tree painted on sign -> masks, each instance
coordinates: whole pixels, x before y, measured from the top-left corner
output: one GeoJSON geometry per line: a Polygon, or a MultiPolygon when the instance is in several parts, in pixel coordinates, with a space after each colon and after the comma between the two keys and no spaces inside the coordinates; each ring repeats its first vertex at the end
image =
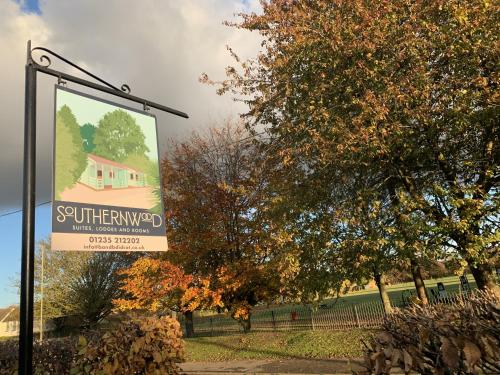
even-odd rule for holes
{"type": "Polygon", "coordinates": [[[145,143],[145,136],[133,117],[124,110],[119,109],[112,112],[107,112],[99,122],[98,127],[95,132],[94,139],[95,148],[94,153],[99,156],[118,162],[123,162],[131,155],[144,155],[149,150],[145,143]]]}
{"type": "Polygon", "coordinates": [[[56,114],[56,119],[55,172],[55,182],[54,186],[56,199],[60,199],[60,195],[64,190],[73,186],[77,181],[85,169],[87,164],[87,159],[83,147],[82,138],[80,134],[80,127],[77,122],[75,117],[68,106],[64,105],[56,114]]]}
{"type": "Polygon", "coordinates": [[[80,127],[80,132],[83,142],[83,147],[85,152],[88,153],[92,153],[95,147],[94,140],[95,132],[97,128],[92,124],[88,123],[87,123],[80,127]]]}

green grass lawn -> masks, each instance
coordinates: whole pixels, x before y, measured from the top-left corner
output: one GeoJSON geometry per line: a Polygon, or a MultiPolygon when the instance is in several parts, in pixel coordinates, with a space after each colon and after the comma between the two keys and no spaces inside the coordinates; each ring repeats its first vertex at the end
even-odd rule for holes
{"type": "MultiPolygon", "coordinates": [[[[378,301],[380,300],[378,290],[376,287],[371,289],[363,290],[355,292],[351,292],[343,296],[339,299],[338,303],[355,304],[367,302],[378,301]]],[[[460,288],[460,284],[458,276],[451,276],[442,278],[425,280],[425,284],[430,297],[431,294],[430,289],[437,291],[437,283],[442,282],[445,286],[447,293],[454,293],[458,292],[460,288]]],[[[398,303],[401,301],[403,291],[407,290],[416,291],[413,282],[409,282],[407,283],[402,283],[388,286],[388,291],[391,301],[398,303]]],[[[471,276],[468,277],[471,288],[476,288],[476,285],[471,276]]],[[[333,303],[334,299],[329,300],[333,303]]]]}
{"type": "Polygon", "coordinates": [[[366,339],[376,331],[364,329],[355,329],[348,331],[306,331],[284,332],[259,332],[211,337],[200,337],[184,339],[186,350],[186,361],[217,361],[259,359],[302,358],[318,358],[322,359],[333,358],[350,358],[362,356],[363,347],[361,340],[366,339]]]}
{"type": "MultiPolygon", "coordinates": [[[[335,298],[326,299],[323,303],[329,306],[336,305],[338,306],[359,304],[363,303],[380,302],[379,292],[377,288],[372,288],[346,294],[337,299],[335,298]]],[[[430,288],[437,291],[437,283],[442,281],[448,293],[458,293],[460,284],[458,276],[450,276],[442,278],[425,280],[425,284],[428,291],[429,296],[431,296],[430,288]]],[[[399,305],[402,300],[402,293],[406,290],[410,290],[415,294],[415,290],[413,282],[390,285],[388,291],[390,299],[395,305],[399,305]]],[[[285,305],[262,306],[258,306],[253,309],[254,314],[259,315],[259,311],[263,312],[272,309],[277,313],[287,314],[291,311],[302,307],[298,304],[283,304],[285,305]]],[[[472,289],[477,287],[471,276],[467,276],[472,289]]]]}

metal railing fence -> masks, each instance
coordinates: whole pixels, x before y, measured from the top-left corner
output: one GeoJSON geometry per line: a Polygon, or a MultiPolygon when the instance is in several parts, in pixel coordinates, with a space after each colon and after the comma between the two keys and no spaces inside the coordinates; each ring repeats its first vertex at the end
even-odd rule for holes
{"type": "MultiPolygon", "coordinates": [[[[371,302],[347,306],[343,305],[318,308],[313,308],[309,306],[295,306],[290,309],[282,309],[278,308],[261,310],[256,310],[250,315],[251,331],[282,331],[305,330],[341,330],[355,328],[377,328],[383,321],[385,314],[382,303],[371,302]]],[[[243,328],[238,322],[227,314],[218,314],[209,316],[193,316],[193,323],[195,335],[219,335],[229,333],[243,332],[243,328]]],[[[185,317],[179,317],[182,328],[185,333],[185,317]]]]}
{"type": "MultiPolygon", "coordinates": [[[[355,328],[378,328],[383,322],[386,314],[383,305],[380,301],[373,301],[353,304],[340,304],[322,305],[318,307],[314,307],[307,305],[279,305],[267,308],[255,308],[250,317],[251,331],[282,331],[305,330],[347,330],[355,328]]],[[[242,326],[227,313],[206,316],[193,316],[194,333],[198,336],[219,335],[243,332],[242,326]]],[[[429,303],[434,304],[442,303],[451,304],[457,302],[460,298],[467,297],[467,293],[449,293],[445,296],[429,295],[429,303]]],[[[182,328],[185,333],[185,318],[179,314],[179,319],[182,328]]],[[[406,305],[400,301],[400,303],[393,303],[393,307],[402,307],[406,305]]]]}

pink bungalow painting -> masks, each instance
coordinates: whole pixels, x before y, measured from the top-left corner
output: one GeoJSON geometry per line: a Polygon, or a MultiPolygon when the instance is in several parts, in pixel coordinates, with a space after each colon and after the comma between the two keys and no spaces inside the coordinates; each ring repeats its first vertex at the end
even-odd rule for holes
{"type": "Polygon", "coordinates": [[[154,194],[154,186],[149,185],[147,179],[148,175],[142,170],[147,168],[139,166],[135,168],[89,153],[87,156],[87,164],[86,168],[75,184],[61,192],[61,199],[66,201],[85,202],[93,202],[111,205],[126,206],[140,208],[149,208],[153,207],[157,204],[157,198],[154,194]],[[128,189],[125,194],[124,189],[128,189]]]}

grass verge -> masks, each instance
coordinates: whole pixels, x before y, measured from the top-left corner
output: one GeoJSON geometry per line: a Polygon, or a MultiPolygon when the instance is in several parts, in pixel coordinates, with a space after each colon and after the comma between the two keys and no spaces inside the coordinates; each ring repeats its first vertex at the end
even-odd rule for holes
{"type": "Polygon", "coordinates": [[[336,358],[350,358],[362,356],[363,347],[361,340],[368,337],[376,331],[365,329],[355,329],[347,331],[307,331],[285,332],[259,332],[211,337],[200,337],[184,339],[186,348],[186,361],[220,361],[256,359],[305,358],[317,358],[321,359],[336,358]]]}

